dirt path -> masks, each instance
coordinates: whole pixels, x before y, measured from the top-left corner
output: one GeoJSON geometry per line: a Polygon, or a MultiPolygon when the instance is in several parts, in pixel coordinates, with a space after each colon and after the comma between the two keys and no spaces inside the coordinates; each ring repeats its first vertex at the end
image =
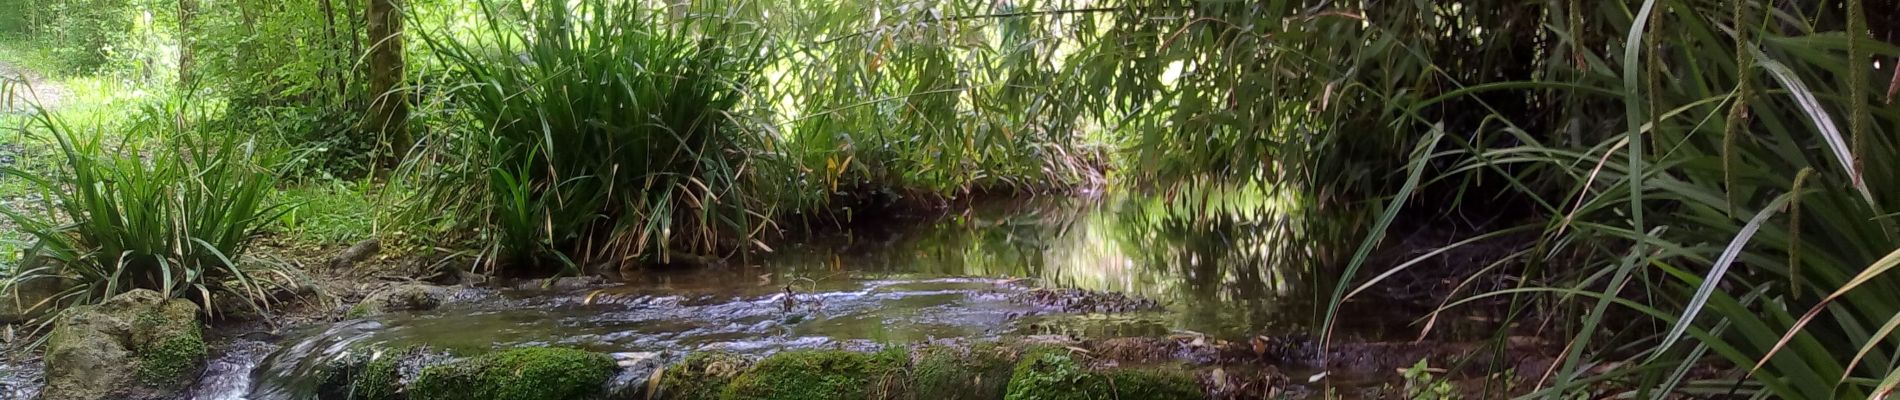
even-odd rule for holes
{"type": "Polygon", "coordinates": [[[59,81],[45,79],[42,74],[17,66],[6,60],[0,60],[0,113],[30,110],[34,103],[46,108],[55,108],[71,94],[59,81]]]}

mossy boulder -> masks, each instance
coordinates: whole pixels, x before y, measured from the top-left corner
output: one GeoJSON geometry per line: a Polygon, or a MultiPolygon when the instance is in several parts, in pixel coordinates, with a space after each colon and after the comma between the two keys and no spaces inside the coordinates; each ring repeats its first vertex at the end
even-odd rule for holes
{"type": "Polygon", "coordinates": [[[408,398],[415,400],[487,399],[500,400],[580,400],[595,395],[614,374],[617,367],[613,359],[607,355],[580,350],[560,348],[521,348],[424,368],[408,389],[408,398]]]}
{"type": "Polygon", "coordinates": [[[166,298],[156,292],[141,289],[119,295],[100,305],[75,307],[55,325],[47,340],[45,357],[47,385],[42,398],[48,400],[132,399],[157,397],[188,385],[203,367],[207,353],[198,319],[199,308],[191,302],[166,298]]]}
{"type": "Polygon", "coordinates": [[[783,400],[858,399],[877,399],[894,398],[905,391],[908,355],[902,348],[875,353],[863,353],[847,351],[818,351],[810,350],[781,352],[761,360],[752,370],[740,375],[730,383],[722,394],[722,399],[733,400],[772,399],[783,400]]]}
{"type": "Polygon", "coordinates": [[[440,306],[448,297],[448,288],[424,284],[405,284],[393,286],[374,292],[350,309],[346,314],[346,318],[364,318],[390,312],[431,310],[440,306]]]}
{"type": "Polygon", "coordinates": [[[911,398],[920,400],[952,399],[998,399],[1004,396],[1012,372],[1013,360],[1007,350],[993,345],[985,345],[968,348],[935,345],[922,347],[914,351],[911,372],[911,398]]]}
{"type": "Polygon", "coordinates": [[[401,370],[405,361],[420,353],[415,347],[391,350],[355,352],[327,363],[319,373],[316,398],[322,400],[405,400],[407,394],[403,389],[401,370]]]}
{"type": "Polygon", "coordinates": [[[690,355],[681,362],[668,367],[664,371],[658,384],[658,398],[677,400],[709,400],[718,399],[725,387],[740,374],[750,368],[751,363],[748,359],[734,354],[719,352],[698,352],[690,355]]]}
{"type": "Polygon", "coordinates": [[[1115,369],[1097,372],[1091,369],[1080,355],[1073,354],[1071,350],[1062,348],[1035,348],[1026,352],[1015,366],[1005,399],[1010,400],[1087,400],[1110,399],[1201,399],[1203,395],[1195,377],[1186,371],[1161,368],[1115,369]]]}

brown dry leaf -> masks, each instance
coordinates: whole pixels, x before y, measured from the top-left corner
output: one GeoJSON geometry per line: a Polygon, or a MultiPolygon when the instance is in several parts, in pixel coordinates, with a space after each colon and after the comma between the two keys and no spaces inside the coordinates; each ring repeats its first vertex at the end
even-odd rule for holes
{"type": "Polygon", "coordinates": [[[656,369],[650,374],[646,387],[646,393],[645,398],[650,400],[656,398],[663,376],[664,368],[656,369]]]}

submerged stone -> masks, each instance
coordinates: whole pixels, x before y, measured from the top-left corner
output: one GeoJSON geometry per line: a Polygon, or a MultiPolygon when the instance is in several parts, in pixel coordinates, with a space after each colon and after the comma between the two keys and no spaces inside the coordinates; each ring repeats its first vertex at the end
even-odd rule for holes
{"type": "Polygon", "coordinates": [[[135,399],[160,397],[189,383],[204,366],[206,350],[197,316],[199,308],[191,302],[165,298],[156,292],[140,289],[119,295],[100,305],[75,307],[57,324],[48,338],[46,352],[47,385],[42,398],[48,400],[135,399]]]}
{"type": "Polygon", "coordinates": [[[574,349],[537,347],[510,350],[425,368],[408,388],[409,399],[420,400],[489,399],[498,400],[580,400],[595,395],[614,374],[617,368],[613,359],[607,355],[574,349]]]}

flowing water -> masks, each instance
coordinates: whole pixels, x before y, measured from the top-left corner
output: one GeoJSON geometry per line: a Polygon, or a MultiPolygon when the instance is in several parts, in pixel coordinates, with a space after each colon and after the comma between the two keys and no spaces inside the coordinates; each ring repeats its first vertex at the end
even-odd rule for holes
{"type": "MultiPolygon", "coordinates": [[[[1096,338],[1139,336],[1202,335],[1231,338],[1304,332],[1323,310],[1317,297],[1333,289],[1316,270],[1340,249],[1321,247],[1320,233],[1290,210],[1291,200],[1259,192],[1192,198],[1047,199],[981,204],[931,221],[855,227],[849,233],[814,236],[723,267],[644,273],[627,283],[549,290],[463,289],[440,309],[346,321],[294,331],[272,341],[242,340],[223,349],[188,396],[195,399],[291,399],[309,391],[314,368],[347,352],[420,345],[452,355],[524,346],[568,346],[615,354],[623,360],[673,357],[685,352],[715,349],[756,355],[794,348],[871,348],[938,339],[974,340],[1042,335],[1096,338]],[[1076,288],[1152,299],[1154,304],[1046,291],[1042,288],[1076,288]]],[[[1365,318],[1344,328],[1377,336],[1383,319],[1365,318]]]]}

